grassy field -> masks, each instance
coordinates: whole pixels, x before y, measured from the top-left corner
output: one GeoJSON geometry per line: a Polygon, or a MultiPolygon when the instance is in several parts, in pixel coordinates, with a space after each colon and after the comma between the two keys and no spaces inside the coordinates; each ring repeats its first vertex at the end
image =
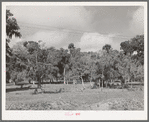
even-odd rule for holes
{"type": "Polygon", "coordinates": [[[144,108],[144,91],[141,90],[113,89],[104,88],[103,90],[99,89],[90,89],[89,84],[85,84],[86,88],[85,90],[81,90],[82,88],[81,84],[74,85],[72,84],[67,85],[61,84],[44,84],[43,88],[45,89],[44,93],[42,93],[34,94],[34,87],[29,89],[28,89],[26,85],[22,90],[19,86],[10,85],[12,86],[7,86],[6,93],[6,110],[143,110],[144,108]]]}

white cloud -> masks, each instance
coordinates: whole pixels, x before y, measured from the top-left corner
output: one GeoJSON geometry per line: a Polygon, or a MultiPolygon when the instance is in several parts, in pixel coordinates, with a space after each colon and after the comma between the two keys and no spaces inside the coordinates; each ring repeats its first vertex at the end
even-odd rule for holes
{"type": "Polygon", "coordinates": [[[39,31],[34,34],[30,36],[28,36],[25,38],[15,38],[15,36],[13,36],[11,40],[9,45],[11,46],[9,47],[12,47],[19,42],[24,41],[33,41],[38,42],[39,40],[43,41],[39,44],[41,44],[41,46],[48,47],[52,47],[59,48],[64,47],[65,43],[66,44],[69,37],[69,31],[65,30],[60,30],[62,31],[39,31]]]}
{"type": "Polygon", "coordinates": [[[113,38],[111,38],[115,36],[113,34],[111,35],[112,34],[108,35],[104,35],[97,33],[84,33],[84,34],[81,38],[80,42],[77,43],[78,47],[82,48],[81,49],[81,51],[96,51],[101,50],[104,45],[107,44],[111,44],[111,46],[115,44],[113,44],[113,38]]]}
{"type": "Polygon", "coordinates": [[[58,49],[63,48],[67,49],[69,44],[72,43],[74,43],[74,46],[77,48],[81,48],[81,51],[97,51],[102,49],[102,48],[105,44],[109,44],[111,45],[113,49],[119,49],[119,44],[115,43],[114,44],[113,37],[117,36],[114,34],[104,35],[97,33],[85,33],[82,35],[73,35],[70,31],[66,30],[62,30],[60,31],[44,31],[38,32],[31,36],[24,39],[30,41],[28,40],[37,41],[42,40],[41,45],[45,44],[43,45],[46,47],[50,47],[52,46],[58,49]]]}
{"type": "Polygon", "coordinates": [[[45,47],[54,47],[58,49],[62,48],[67,49],[69,44],[73,42],[76,48],[81,48],[81,51],[97,51],[102,50],[102,48],[105,44],[109,44],[111,45],[113,49],[115,49],[119,50],[121,41],[115,42],[114,40],[116,36],[116,34],[102,35],[104,34],[94,33],[85,33],[82,35],[77,35],[74,36],[70,31],[66,30],[63,30],[59,31],[42,31],[35,33],[35,34],[24,39],[14,38],[12,39],[10,45],[11,47],[15,45],[18,41],[19,42],[27,40],[25,41],[33,41],[38,42],[36,41],[42,40],[41,45],[45,47]]]}
{"type": "Polygon", "coordinates": [[[68,35],[68,33],[64,33],[61,31],[50,31],[44,32],[46,31],[40,31],[42,32],[38,32],[31,36],[26,38],[26,40],[28,40],[37,41],[42,40],[42,43],[45,43],[45,46],[48,47],[55,46],[53,47],[58,47],[68,35]]]}
{"type": "Polygon", "coordinates": [[[130,29],[133,33],[137,35],[138,34],[144,34],[144,9],[145,8],[141,7],[135,11],[133,15],[133,17],[130,23],[130,29]]]}
{"type": "Polygon", "coordinates": [[[58,49],[60,48],[64,48],[67,49],[69,44],[72,43],[76,44],[80,39],[82,35],[77,35],[68,30],[66,30],[62,29],[64,30],[46,31],[40,31],[32,35],[25,38],[25,40],[30,41],[36,41],[36,42],[40,40],[42,40],[41,45],[44,45],[46,47],[52,47],[52,46],[58,49]]]}

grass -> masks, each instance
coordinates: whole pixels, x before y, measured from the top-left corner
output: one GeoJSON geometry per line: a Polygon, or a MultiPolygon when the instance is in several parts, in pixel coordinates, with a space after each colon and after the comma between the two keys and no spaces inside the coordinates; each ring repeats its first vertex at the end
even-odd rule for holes
{"type": "Polygon", "coordinates": [[[144,105],[143,104],[143,91],[138,90],[132,91],[130,91],[126,89],[122,90],[123,89],[112,89],[104,88],[101,92],[101,89],[91,89],[89,88],[89,84],[85,84],[86,88],[85,90],[80,90],[82,89],[82,85],[81,84],[75,85],[71,84],[67,85],[61,84],[45,84],[44,87],[45,92],[44,93],[34,94],[34,88],[28,89],[28,87],[21,89],[17,86],[7,86],[6,95],[6,109],[9,110],[143,110],[144,105]]]}

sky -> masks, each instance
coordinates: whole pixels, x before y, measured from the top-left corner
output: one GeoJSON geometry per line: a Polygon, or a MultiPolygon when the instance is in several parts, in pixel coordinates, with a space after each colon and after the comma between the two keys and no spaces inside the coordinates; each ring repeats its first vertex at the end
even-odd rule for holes
{"type": "Polygon", "coordinates": [[[102,49],[105,44],[111,44],[113,49],[120,50],[120,43],[128,40],[140,34],[144,34],[144,8],[140,6],[8,6],[5,8],[9,9],[16,19],[18,24],[20,27],[20,31],[23,37],[20,39],[14,37],[11,41],[10,46],[12,46],[21,41],[37,41],[42,40],[42,46],[49,47],[55,47],[56,49],[63,48],[67,49],[70,43],[74,43],[75,47],[81,48],[81,51],[97,51],[102,49]]]}

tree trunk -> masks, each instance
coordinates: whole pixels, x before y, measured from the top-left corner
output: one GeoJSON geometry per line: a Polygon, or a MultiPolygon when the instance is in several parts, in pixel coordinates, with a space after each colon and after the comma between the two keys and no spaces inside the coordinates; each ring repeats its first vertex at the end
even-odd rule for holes
{"type": "Polygon", "coordinates": [[[110,88],[112,85],[112,78],[111,81],[110,88]]]}
{"type": "Polygon", "coordinates": [[[102,80],[102,89],[103,87],[103,78],[102,80]]]}
{"type": "Polygon", "coordinates": [[[124,80],[125,86],[126,84],[126,79],[124,77],[125,82],[124,80]]]}
{"type": "Polygon", "coordinates": [[[67,86],[68,84],[68,78],[67,80],[67,86]]]}
{"type": "Polygon", "coordinates": [[[66,83],[65,80],[65,66],[64,68],[64,74],[63,72],[64,78],[64,85],[66,83]]]}
{"type": "Polygon", "coordinates": [[[35,90],[34,93],[39,93],[39,92],[43,93],[44,91],[42,88],[41,83],[41,79],[38,79],[38,86],[35,90]]]}
{"type": "Polygon", "coordinates": [[[103,70],[102,72],[102,90],[103,88],[103,70]]]}
{"type": "Polygon", "coordinates": [[[75,85],[75,80],[73,78],[73,85],[75,85]]]}
{"type": "Polygon", "coordinates": [[[91,83],[92,77],[90,80],[90,86],[93,87],[91,83]]]}
{"type": "Polygon", "coordinates": [[[101,90],[102,92],[103,88],[103,78],[101,81],[102,84],[100,85],[102,85],[101,90]]]}
{"type": "Polygon", "coordinates": [[[129,84],[131,82],[131,89],[132,87],[132,82],[131,80],[130,82],[130,77],[128,77],[129,84]]]}
{"type": "Polygon", "coordinates": [[[84,82],[82,76],[81,77],[83,89],[85,89],[84,82]]]}
{"type": "Polygon", "coordinates": [[[41,89],[41,80],[39,78],[38,83],[38,88],[41,89]]]}
{"type": "Polygon", "coordinates": [[[121,79],[121,83],[122,93],[124,88],[124,83],[121,79]]]}
{"type": "Polygon", "coordinates": [[[70,70],[69,73],[69,81],[67,82],[70,82],[70,70]]]}
{"type": "Polygon", "coordinates": [[[91,70],[91,75],[90,82],[90,86],[93,87],[91,83],[92,77],[92,72],[91,70]]]}
{"type": "Polygon", "coordinates": [[[36,53],[36,66],[37,64],[37,51],[36,53]]]}
{"type": "Polygon", "coordinates": [[[99,89],[100,87],[100,78],[99,80],[99,89]]]}

